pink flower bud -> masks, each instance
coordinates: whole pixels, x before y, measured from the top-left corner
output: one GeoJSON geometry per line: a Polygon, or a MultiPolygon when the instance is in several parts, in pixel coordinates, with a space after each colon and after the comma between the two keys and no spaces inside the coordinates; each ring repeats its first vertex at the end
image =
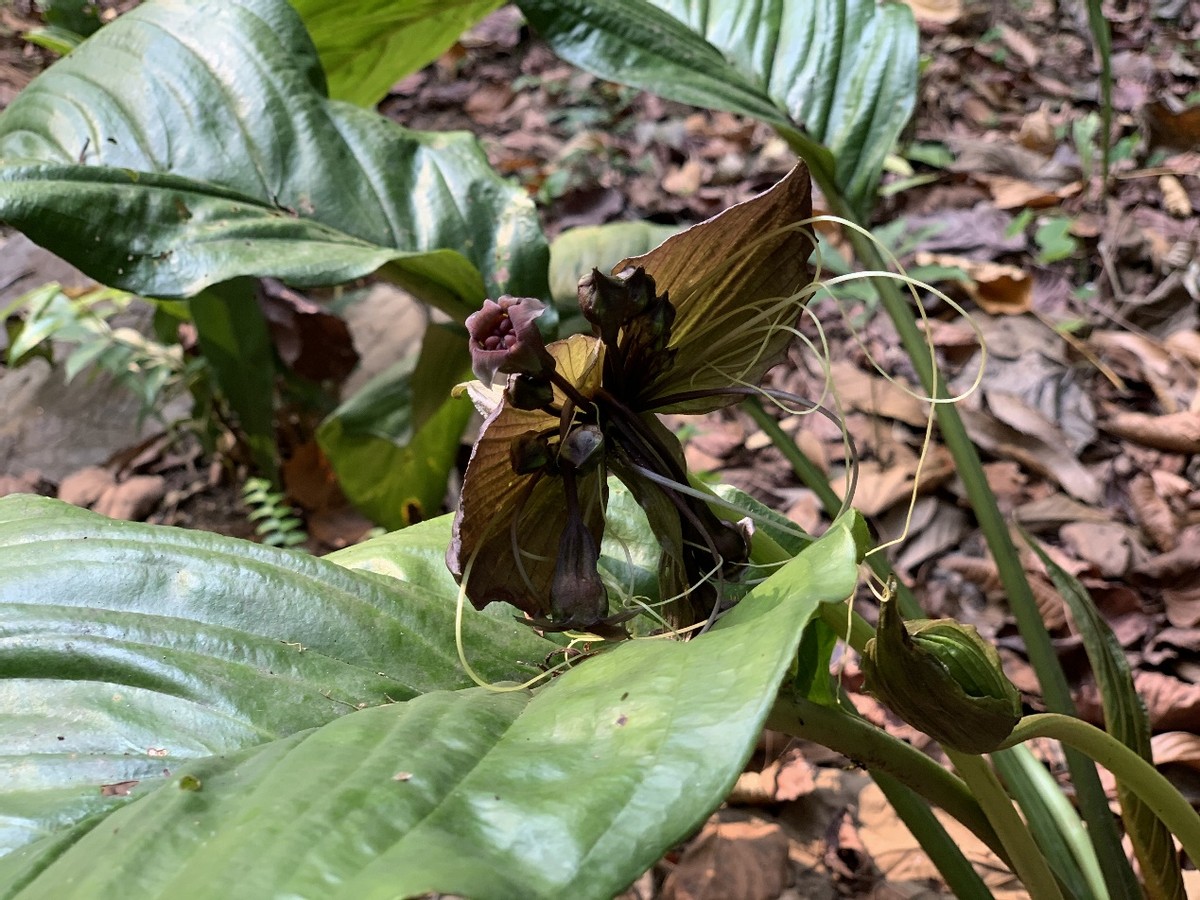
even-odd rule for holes
{"type": "Polygon", "coordinates": [[[506,295],[495,301],[487,299],[481,309],[467,318],[466,325],[468,330],[473,372],[481,382],[491,383],[497,373],[519,373],[538,376],[554,368],[554,359],[548,354],[535,320],[546,310],[542,303],[532,298],[519,298],[506,295]]]}

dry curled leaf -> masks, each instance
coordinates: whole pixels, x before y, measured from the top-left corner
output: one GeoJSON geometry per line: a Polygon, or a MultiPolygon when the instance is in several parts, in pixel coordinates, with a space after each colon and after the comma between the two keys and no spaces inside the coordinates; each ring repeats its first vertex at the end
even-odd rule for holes
{"type": "Polygon", "coordinates": [[[1163,206],[1170,214],[1178,218],[1187,218],[1193,214],[1192,204],[1186,189],[1175,175],[1165,174],[1159,177],[1158,183],[1163,199],[1163,206]]]}
{"type": "Polygon", "coordinates": [[[1111,522],[1077,521],[1064,524],[1059,531],[1060,538],[1076,555],[1091,565],[1096,573],[1105,578],[1119,578],[1128,571],[1134,560],[1133,542],[1137,539],[1132,529],[1122,524],[1111,522]]]}
{"type": "Polygon", "coordinates": [[[157,508],[166,493],[166,481],[162,476],[152,475],[138,475],[130,478],[105,490],[93,507],[96,512],[111,518],[129,521],[141,521],[157,508]]]}
{"type": "MultiPolygon", "coordinates": [[[[1142,670],[1134,673],[1134,687],[1146,706],[1152,731],[1200,731],[1200,684],[1196,684],[1159,672],[1142,670]]],[[[1080,717],[1099,725],[1103,720],[1103,712],[1095,682],[1088,681],[1083,686],[1077,699],[1080,717]]]]}
{"type": "MultiPolygon", "coordinates": [[[[967,580],[975,584],[991,599],[996,599],[1003,595],[1003,587],[996,564],[992,560],[960,555],[950,555],[939,561],[939,566],[957,573],[967,580]]],[[[1062,628],[1066,623],[1065,607],[1057,591],[1041,573],[1027,571],[1029,583],[1046,627],[1052,631],[1062,628]]]]}
{"type": "Polygon", "coordinates": [[[1156,491],[1154,482],[1151,477],[1145,474],[1138,474],[1130,481],[1128,491],[1134,516],[1144,532],[1160,550],[1166,552],[1174,549],[1178,542],[1178,528],[1175,517],[1166,501],[1156,491]]]}
{"type": "Polygon", "coordinates": [[[791,801],[812,792],[815,786],[813,767],[798,746],[786,750],[775,760],[758,772],[743,772],[726,801],[731,804],[765,804],[791,801]]]}
{"type": "Polygon", "coordinates": [[[961,17],[963,12],[962,0],[905,0],[906,4],[912,9],[914,16],[918,22],[946,25],[953,23],[961,17]]]}
{"type": "Polygon", "coordinates": [[[1033,284],[1029,274],[1016,266],[945,254],[919,253],[916,257],[917,265],[935,265],[961,268],[969,278],[965,285],[966,292],[978,306],[990,315],[1019,315],[1027,312],[1032,308],[1033,284]]]}
{"type": "Polygon", "coordinates": [[[58,499],[80,507],[90,507],[111,487],[115,484],[115,478],[108,469],[97,466],[89,466],[72,473],[63,479],[58,488],[58,499]]]}
{"type": "Polygon", "coordinates": [[[1200,453],[1200,412],[1185,411],[1164,415],[1153,415],[1130,411],[1117,411],[1101,421],[1100,427],[1111,434],[1141,445],[1170,452],[1190,454],[1200,453]]]}
{"type": "Polygon", "coordinates": [[[1178,731],[1172,731],[1153,736],[1151,740],[1154,761],[1156,765],[1176,764],[1188,766],[1200,772],[1200,736],[1194,733],[1178,731]]]}
{"type": "Polygon", "coordinates": [[[741,821],[723,821],[715,815],[705,825],[697,838],[690,844],[664,885],[662,900],[718,900],[722,898],[742,898],[746,900],[774,900],[782,894],[789,877],[788,839],[778,823],[752,819],[741,821]]]}

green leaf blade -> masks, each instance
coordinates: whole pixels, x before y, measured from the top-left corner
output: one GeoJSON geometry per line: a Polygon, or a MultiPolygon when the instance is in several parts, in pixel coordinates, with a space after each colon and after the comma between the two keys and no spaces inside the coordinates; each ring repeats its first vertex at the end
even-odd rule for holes
{"type": "Polygon", "coordinates": [[[271,275],[298,285],[331,284],[368,274],[389,261],[424,298],[462,319],[486,295],[510,290],[545,297],[546,246],[528,195],[495,175],[472,136],[424,134],[405,130],[369,111],[327,99],[320,64],[299,19],[284,0],[151,0],[110,24],[40,76],[0,116],[0,217],[100,280],[148,295],[182,297],[240,275],[271,275]]]}
{"type": "MultiPolygon", "coordinates": [[[[1134,685],[1132,671],[1123,649],[1112,630],[1101,616],[1085,586],[1076,578],[1052,560],[1036,540],[1026,534],[1026,542],[1042,562],[1059,593],[1067,603],[1081,636],[1100,694],[1107,732],[1149,762],[1153,763],[1149,719],[1143,702],[1134,685]]],[[[1150,807],[1131,790],[1118,781],[1117,790],[1123,821],[1141,868],[1146,892],[1156,900],[1184,900],[1186,893],[1174,838],[1150,807]]]]}
{"type": "MultiPolygon", "coordinates": [[[[8,839],[20,843],[55,825],[92,814],[103,784],[162,777],[182,760],[232,752],[321,725],[354,709],[472,683],[459,666],[454,637],[455,586],[451,580],[407,583],[361,572],[301,554],[202,533],[113,521],[55,501],[14,495],[0,500],[0,720],[0,821],[9,820],[8,839]],[[44,797],[37,816],[29,817],[31,791],[44,797]]],[[[525,679],[553,646],[511,619],[488,618],[467,610],[463,640],[474,666],[489,679],[525,679]]]]}
{"type": "Polygon", "coordinates": [[[364,106],[372,106],[381,100],[395,82],[433,61],[454,43],[462,32],[502,4],[497,0],[357,0],[350,3],[331,3],[326,0],[290,0],[309,30],[328,77],[331,97],[364,106]]]}
{"type": "Polygon", "coordinates": [[[581,0],[522,0],[520,7],[547,42],[565,59],[606,79],[639,87],[681,102],[752,116],[774,126],[809,164],[824,190],[835,186],[860,213],[869,209],[881,175],[883,162],[915,107],[917,76],[917,29],[911,13],[903,4],[878,5],[872,0],[780,0],[767,4],[747,4],[732,0],[613,0],[599,5],[581,0]]]}
{"type": "Polygon", "coordinates": [[[537,692],[435,691],[405,702],[365,709],[259,747],[190,763],[157,788],[112,813],[101,827],[42,842],[0,862],[0,879],[25,885],[21,898],[61,896],[65,885],[85,896],[246,898],[276,895],[379,898],[441,890],[486,897],[611,897],[718,805],[750,753],[803,630],[820,601],[842,598],[854,589],[858,548],[845,521],[752,593],[707,634],[691,642],[633,641],[581,664],[537,692]]]}

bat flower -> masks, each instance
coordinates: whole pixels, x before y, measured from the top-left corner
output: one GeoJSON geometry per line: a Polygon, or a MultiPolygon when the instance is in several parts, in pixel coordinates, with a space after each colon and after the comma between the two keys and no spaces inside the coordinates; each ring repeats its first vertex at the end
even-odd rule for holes
{"type": "Polygon", "coordinates": [[[604,528],[609,474],[623,482],[643,509],[661,547],[660,593],[671,600],[664,615],[677,628],[711,617],[721,601],[720,581],[733,576],[749,554],[746,530],[720,518],[701,500],[675,487],[687,484],[687,470],[679,440],[659,420],[658,413],[699,413],[731,405],[785,357],[812,276],[806,263],[815,242],[805,220],[812,214],[808,171],[800,164],[773,188],[674,236],[645,255],[620,261],[608,275],[594,269],[579,282],[579,307],[594,331],[544,345],[535,324],[543,306],[531,297],[490,300],[467,320],[474,372],[485,385],[498,373],[509,376],[501,393],[476,384],[470,391],[486,417],[467,466],[446,563],[477,609],[500,600],[523,610],[540,629],[588,631],[607,638],[625,636],[620,623],[633,612],[610,613],[610,599],[597,569],[604,528]]]}

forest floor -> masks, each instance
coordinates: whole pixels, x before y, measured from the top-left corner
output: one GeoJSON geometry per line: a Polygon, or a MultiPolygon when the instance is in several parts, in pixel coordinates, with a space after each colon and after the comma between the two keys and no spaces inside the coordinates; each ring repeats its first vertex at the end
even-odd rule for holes
{"type": "MultiPolygon", "coordinates": [[[[1100,83],[1083,4],[1031,0],[1012,4],[917,3],[924,65],[918,108],[886,178],[874,219],[877,234],[905,267],[964,304],[988,351],[984,361],[975,330],[945,303],[929,297],[930,333],[970,434],[1005,518],[1036,536],[1056,562],[1083,581],[1126,652],[1150,716],[1156,764],[1196,804],[1200,804],[1200,127],[1200,6],[1181,0],[1135,0],[1107,6],[1113,30],[1114,115],[1110,178],[1103,182],[1100,83]]],[[[437,62],[396,85],[380,110],[409,128],[474,132],[498,171],[517,180],[536,198],[550,237],[572,226],[641,219],[680,226],[701,220],[772,185],[792,167],[795,158],[770,128],[731,114],[694,109],[593,78],[556,58],[507,6],[475,28],[437,62]]],[[[931,616],[953,615],[993,641],[1030,708],[1040,708],[1037,684],[952,462],[936,436],[923,454],[928,410],[894,332],[867,290],[813,301],[830,353],[827,361],[800,347],[772,376],[776,388],[820,398],[831,375],[859,461],[855,504],[883,540],[897,539],[892,563],[931,616]]],[[[869,779],[832,753],[769,734],[729,802],[700,833],[632,887],[627,897],[912,897],[940,895],[933,870],[869,779]]],[[[76,472],[51,478],[31,467],[0,473],[0,493],[21,489],[56,494],[67,480],[144,474],[164,479],[157,499],[138,509],[140,517],[249,536],[236,485],[196,452],[152,440],[114,456],[107,449],[76,472]]],[[[690,466],[743,488],[815,533],[828,523],[819,503],[749,416],[732,409],[688,423],[690,466]]],[[[1099,723],[1099,701],[1077,631],[1039,562],[1030,553],[1024,561],[1083,716],[1099,723]]],[[[28,4],[0,8],[0,108],[50,60],[16,36],[34,21],[28,4]]],[[[841,432],[820,417],[784,414],[781,425],[836,484],[846,476],[841,432]]],[[[368,524],[324,493],[308,512],[317,552],[357,538],[368,524]]],[[[865,715],[935,755],[940,751],[862,692],[858,666],[847,659],[841,676],[865,715]]],[[[998,895],[1020,896],[1000,867],[962,837],[998,895]]],[[[845,241],[832,227],[825,234],[835,269],[854,268],[845,241]]],[[[1047,744],[1036,749],[1057,773],[1063,762],[1047,744]]],[[[294,464],[295,483],[311,479],[312,461],[294,464]]]]}

